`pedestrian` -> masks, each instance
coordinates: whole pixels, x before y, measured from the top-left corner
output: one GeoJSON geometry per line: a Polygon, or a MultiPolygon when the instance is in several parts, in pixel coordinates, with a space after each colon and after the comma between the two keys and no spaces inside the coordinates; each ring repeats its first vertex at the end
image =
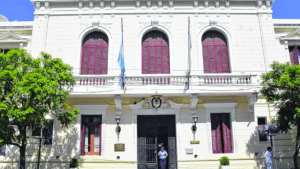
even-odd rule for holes
{"type": "Polygon", "coordinates": [[[267,169],[272,169],[272,149],[273,148],[269,147],[268,146],[267,151],[265,154],[266,161],[267,167],[267,169]]]}
{"type": "Polygon", "coordinates": [[[167,151],[164,150],[164,147],[161,147],[161,152],[160,150],[158,154],[160,161],[160,165],[161,169],[165,169],[166,163],[166,159],[168,155],[167,151]]]}

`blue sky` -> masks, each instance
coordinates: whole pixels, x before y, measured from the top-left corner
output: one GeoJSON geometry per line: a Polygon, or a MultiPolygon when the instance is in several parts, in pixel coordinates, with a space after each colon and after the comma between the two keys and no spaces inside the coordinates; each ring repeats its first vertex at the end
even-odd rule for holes
{"type": "MultiPolygon", "coordinates": [[[[14,20],[23,21],[31,21],[33,20],[33,16],[34,8],[30,0],[0,0],[0,14],[4,15],[11,21],[16,21],[14,20]]],[[[274,12],[273,14],[273,18],[278,19],[300,19],[300,7],[299,9],[300,4],[300,0],[275,0],[272,7],[274,12]]]]}

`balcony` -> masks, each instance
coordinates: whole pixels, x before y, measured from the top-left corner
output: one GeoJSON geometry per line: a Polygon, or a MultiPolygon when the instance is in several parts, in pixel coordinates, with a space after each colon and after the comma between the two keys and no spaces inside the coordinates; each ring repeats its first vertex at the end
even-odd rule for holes
{"type": "Polygon", "coordinates": [[[183,93],[184,87],[189,79],[189,89],[186,93],[194,93],[198,92],[201,93],[206,92],[210,93],[229,92],[253,92],[253,90],[259,90],[260,88],[258,75],[244,74],[216,74],[194,75],[190,75],[188,80],[188,77],[184,75],[171,75],[143,74],[145,75],[131,76],[125,76],[125,90],[121,90],[121,88],[119,85],[119,76],[99,75],[83,75],[75,76],[77,81],[72,94],[89,93],[108,94],[121,94],[128,93],[126,94],[159,93],[183,93]]]}

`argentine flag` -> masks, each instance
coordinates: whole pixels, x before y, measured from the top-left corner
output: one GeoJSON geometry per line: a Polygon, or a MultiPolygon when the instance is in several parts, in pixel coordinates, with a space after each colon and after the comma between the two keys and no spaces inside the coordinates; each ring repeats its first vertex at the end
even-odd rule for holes
{"type": "Polygon", "coordinates": [[[122,33],[122,37],[120,49],[119,54],[118,60],[118,64],[121,70],[121,72],[119,82],[119,87],[120,85],[122,89],[124,89],[125,81],[125,74],[124,76],[125,70],[125,65],[123,57],[124,56],[124,52],[123,37],[123,31],[122,33]]]}
{"type": "Polygon", "coordinates": [[[190,20],[187,22],[189,22],[188,25],[188,61],[187,68],[188,66],[186,73],[187,77],[187,81],[185,85],[184,90],[183,92],[185,93],[189,88],[189,82],[190,70],[191,64],[190,51],[192,46],[191,45],[190,27],[190,20]]]}
{"type": "Polygon", "coordinates": [[[298,52],[298,57],[299,63],[300,65],[300,50],[298,50],[297,54],[298,52]]]}

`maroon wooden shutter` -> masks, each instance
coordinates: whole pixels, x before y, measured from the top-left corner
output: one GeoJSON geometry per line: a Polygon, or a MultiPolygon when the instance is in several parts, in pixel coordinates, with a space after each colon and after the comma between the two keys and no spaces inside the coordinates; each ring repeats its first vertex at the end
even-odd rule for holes
{"type": "Polygon", "coordinates": [[[85,154],[85,120],[83,115],[82,117],[82,121],[81,136],[81,155],[84,156],[85,154]]]}
{"type": "Polygon", "coordinates": [[[212,114],[211,117],[211,124],[212,140],[212,150],[214,154],[217,153],[222,153],[222,142],[221,125],[221,116],[218,114],[212,114]]]}
{"type": "Polygon", "coordinates": [[[231,131],[230,118],[229,114],[225,113],[227,114],[222,114],[222,119],[223,137],[224,153],[232,153],[232,135],[231,131]]]}
{"type": "Polygon", "coordinates": [[[90,33],[93,35],[89,35],[85,38],[84,43],[82,49],[81,70],[81,74],[107,74],[108,64],[108,43],[107,36],[101,33],[90,33]]]}
{"type": "Polygon", "coordinates": [[[142,73],[145,74],[169,74],[170,72],[170,67],[169,48],[168,43],[166,42],[164,38],[162,38],[163,34],[162,33],[157,31],[153,31],[145,35],[145,38],[143,38],[142,49],[142,73]]]}
{"type": "Polygon", "coordinates": [[[204,73],[230,73],[229,59],[228,52],[228,48],[226,44],[226,40],[224,36],[224,35],[215,31],[209,31],[203,35],[202,41],[203,57],[203,61],[204,73]]]}
{"type": "Polygon", "coordinates": [[[293,50],[290,50],[290,58],[292,66],[294,64],[295,64],[299,65],[298,52],[297,46],[290,48],[293,50]]]}

